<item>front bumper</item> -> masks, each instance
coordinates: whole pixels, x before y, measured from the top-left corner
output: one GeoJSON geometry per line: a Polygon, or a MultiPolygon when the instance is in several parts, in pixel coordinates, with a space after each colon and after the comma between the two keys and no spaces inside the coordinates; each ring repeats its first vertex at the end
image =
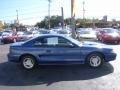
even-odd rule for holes
{"type": "Polygon", "coordinates": [[[104,38],[103,40],[106,42],[116,42],[114,41],[120,42],[120,37],[117,37],[113,38],[104,38]]]}
{"type": "Polygon", "coordinates": [[[17,55],[14,55],[9,53],[8,55],[7,53],[8,61],[13,62],[19,62],[19,57],[21,56],[17,55]]]}
{"type": "Polygon", "coordinates": [[[116,60],[116,58],[117,54],[115,53],[109,53],[111,54],[107,54],[105,57],[105,60],[106,62],[116,60]]]}

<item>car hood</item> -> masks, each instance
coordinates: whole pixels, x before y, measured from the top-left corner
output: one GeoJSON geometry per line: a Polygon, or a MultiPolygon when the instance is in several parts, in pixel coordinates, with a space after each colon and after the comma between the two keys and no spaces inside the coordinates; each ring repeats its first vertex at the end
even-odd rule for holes
{"type": "Polygon", "coordinates": [[[24,44],[24,42],[18,42],[10,44],[10,46],[22,46],[20,45],[24,44]]]}
{"type": "Polygon", "coordinates": [[[89,47],[102,48],[100,49],[104,48],[108,49],[112,49],[112,47],[108,45],[97,42],[84,41],[83,43],[82,41],[82,47],[89,47]]]}

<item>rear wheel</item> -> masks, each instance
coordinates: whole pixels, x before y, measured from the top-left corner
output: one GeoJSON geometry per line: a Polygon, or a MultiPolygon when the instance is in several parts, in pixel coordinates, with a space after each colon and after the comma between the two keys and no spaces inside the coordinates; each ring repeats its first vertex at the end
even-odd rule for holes
{"type": "Polygon", "coordinates": [[[23,56],[21,59],[21,64],[23,67],[24,68],[28,70],[30,70],[36,67],[37,64],[35,58],[33,56],[25,55],[27,56],[23,56]]]}
{"type": "Polygon", "coordinates": [[[87,58],[87,64],[91,67],[95,68],[100,67],[103,63],[103,56],[101,54],[95,53],[94,54],[90,54],[87,58]]]}

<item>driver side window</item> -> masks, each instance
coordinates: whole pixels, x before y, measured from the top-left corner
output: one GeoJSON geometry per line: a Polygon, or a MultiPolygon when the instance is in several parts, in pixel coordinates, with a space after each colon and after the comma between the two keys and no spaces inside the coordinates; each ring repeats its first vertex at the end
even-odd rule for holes
{"type": "Polygon", "coordinates": [[[34,44],[36,46],[45,46],[47,43],[46,39],[42,38],[40,38],[36,40],[34,44]]]}
{"type": "Polygon", "coordinates": [[[68,47],[73,45],[71,42],[64,38],[60,37],[58,39],[58,46],[68,47]]]}

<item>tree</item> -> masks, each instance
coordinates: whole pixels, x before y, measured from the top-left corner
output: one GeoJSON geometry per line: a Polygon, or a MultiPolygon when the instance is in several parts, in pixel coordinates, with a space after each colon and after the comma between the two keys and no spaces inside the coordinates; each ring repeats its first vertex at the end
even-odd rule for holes
{"type": "Polygon", "coordinates": [[[0,22],[0,32],[2,30],[4,26],[1,20],[0,22]]]}
{"type": "Polygon", "coordinates": [[[66,18],[64,21],[64,22],[66,25],[70,25],[71,21],[71,18],[66,18]]]}
{"type": "MultiPolygon", "coordinates": [[[[60,26],[60,25],[62,22],[62,16],[51,16],[50,19],[51,22],[50,23],[51,28],[60,26]]],[[[40,28],[48,28],[46,29],[50,28],[48,26],[49,21],[49,17],[47,15],[42,21],[37,23],[35,26],[38,26],[40,28]]]]}

